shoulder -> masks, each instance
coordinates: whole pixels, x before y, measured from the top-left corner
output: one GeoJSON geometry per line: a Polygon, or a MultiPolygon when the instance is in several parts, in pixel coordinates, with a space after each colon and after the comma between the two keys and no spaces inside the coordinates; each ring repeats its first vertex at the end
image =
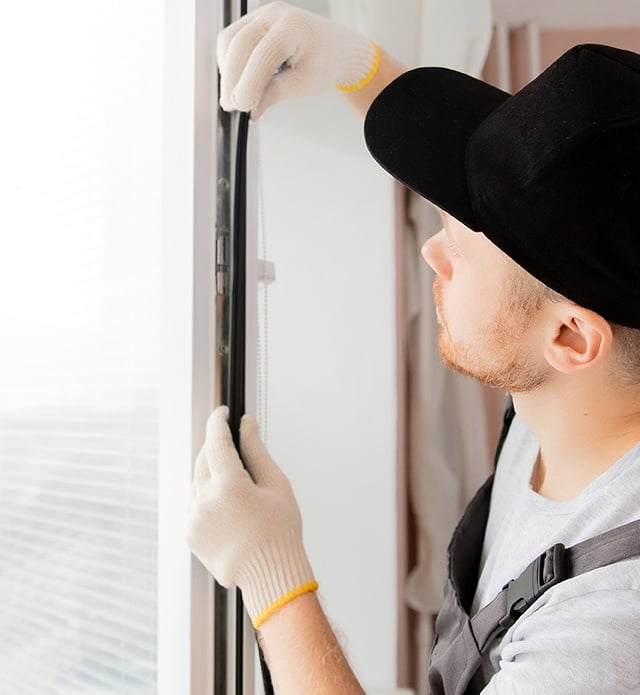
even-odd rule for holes
{"type": "Polygon", "coordinates": [[[566,694],[579,692],[583,694],[618,693],[640,693],[640,660],[637,655],[640,644],[640,558],[633,558],[579,576],[558,584],[530,608],[492,651],[491,660],[495,674],[483,692],[487,695],[501,692],[566,694]]]}

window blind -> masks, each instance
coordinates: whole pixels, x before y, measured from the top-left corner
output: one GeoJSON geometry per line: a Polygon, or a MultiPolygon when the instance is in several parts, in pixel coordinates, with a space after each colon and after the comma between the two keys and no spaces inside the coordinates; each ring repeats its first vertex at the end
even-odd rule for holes
{"type": "Polygon", "coordinates": [[[0,422],[0,440],[2,444],[2,503],[0,509],[0,588],[4,602],[0,611],[1,671],[0,693],[154,693],[155,665],[156,490],[157,480],[154,451],[157,439],[157,413],[154,405],[139,403],[123,409],[100,408],[26,409],[19,413],[4,413],[0,422]]]}
{"type": "Polygon", "coordinates": [[[0,186],[3,191],[0,219],[0,567],[0,695],[91,695],[120,693],[143,695],[156,693],[157,630],[158,346],[161,284],[160,263],[163,48],[163,4],[145,0],[97,3],[73,0],[53,4],[38,0],[0,9],[0,64],[12,68],[3,72],[3,123],[0,129],[0,186]]]}

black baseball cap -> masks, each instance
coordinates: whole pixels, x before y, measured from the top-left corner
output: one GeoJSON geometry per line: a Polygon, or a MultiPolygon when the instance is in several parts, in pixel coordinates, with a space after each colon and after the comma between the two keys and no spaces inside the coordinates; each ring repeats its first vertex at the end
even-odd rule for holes
{"type": "Polygon", "coordinates": [[[580,45],[570,49],[528,85],[512,96],[478,79],[446,68],[418,68],[401,75],[377,96],[367,114],[364,127],[366,143],[373,157],[395,178],[472,229],[482,233],[529,273],[564,296],[616,323],[640,329],[640,56],[630,51],[599,45],[580,45]]]}

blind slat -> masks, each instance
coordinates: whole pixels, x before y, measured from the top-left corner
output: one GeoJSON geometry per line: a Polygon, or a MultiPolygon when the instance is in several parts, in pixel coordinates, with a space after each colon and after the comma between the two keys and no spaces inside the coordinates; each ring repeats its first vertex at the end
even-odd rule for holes
{"type": "MultiPolygon", "coordinates": [[[[99,691],[110,694],[125,692],[129,695],[152,692],[144,682],[138,685],[120,678],[113,678],[103,674],[104,666],[99,659],[92,658],[86,661],[86,667],[76,667],[72,671],[59,668],[50,674],[41,675],[38,670],[21,668],[19,672],[19,676],[15,681],[11,680],[12,671],[18,671],[10,666],[3,668],[3,682],[24,685],[24,678],[27,674],[27,682],[45,690],[27,690],[23,692],[53,693],[55,695],[61,695],[60,684],[65,684],[71,686],[80,686],[80,690],[72,691],[84,695],[89,695],[94,692],[93,687],[98,686],[108,689],[99,691]],[[93,664],[98,668],[92,668],[93,664]]],[[[154,678],[153,668],[141,664],[137,670],[140,680],[146,676],[148,681],[154,678]]],[[[47,661],[55,668],[55,657],[48,655],[47,661]]],[[[15,695],[22,690],[7,690],[6,695],[15,695]]],[[[60,658],[61,662],[70,660],[61,653],[60,658]]],[[[0,683],[0,694],[4,692],[0,683]]]]}
{"type": "MultiPolygon", "coordinates": [[[[106,552],[114,552],[114,547],[125,549],[127,553],[135,553],[143,556],[155,557],[156,549],[156,540],[144,537],[135,537],[125,534],[110,534],[98,528],[84,528],[67,524],[62,524],[51,522],[46,527],[74,532],[75,535],[69,539],[65,547],[69,548],[74,540],[81,537],[95,548],[95,540],[99,538],[115,542],[109,546],[104,546],[106,552]]],[[[41,554],[46,554],[47,544],[53,542],[60,546],[60,536],[46,531],[33,531],[33,519],[27,516],[22,518],[23,523],[18,524],[2,523],[7,530],[15,529],[15,536],[23,536],[27,542],[22,542],[23,556],[29,557],[31,548],[37,548],[41,554]]],[[[8,537],[3,540],[3,545],[10,547],[15,541],[8,537]]],[[[59,555],[64,555],[61,549],[59,555]]]]}
{"type": "MultiPolygon", "coordinates": [[[[133,482],[139,475],[134,471],[129,475],[125,473],[117,476],[121,480],[117,483],[107,482],[95,476],[91,479],[87,478],[85,469],[85,476],[81,478],[63,475],[63,470],[58,471],[58,476],[48,473],[48,475],[32,474],[27,470],[16,471],[12,472],[0,486],[0,492],[2,488],[18,490],[23,490],[28,486],[38,486],[49,492],[53,486],[63,486],[66,488],[71,485],[80,488],[88,488],[98,492],[105,492],[105,498],[110,501],[112,492],[117,492],[128,495],[132,493],[149,497],[153,500],[155,496],[155,477],[150,476],[151,482],[146,481],[145,484],[137,484],[133,482]]],[[[83,495],[79,495],[83,500],[88,498],[83,495]]],[[[30,461],[23,462],[28,465],[30,461]]]]}
{"type": "MultiPolygon", "coordinates": [[[[132,527],[147,528],[154,528],[156,508],[152,505],[141,505],[137,503],[129,502],[106,501],[90,497],[84,498],[80,495],[73,495],[57,494],[50,491],[38,490],[37,504],[31,501],[29,505],[23,504],[22,508],[32,509],[34,513],[33,519],[37,518],[35,512],[59,513],[65,516],[106,521],[113,521],[126,524],[132,527]],[[69,506],[52,504],[45,501],[45,497],[52,497],[63,500],[79,502],[92,506],[100,504],[111,509],[113,513],[100,513],[69,506]],[[151,519],[151,522],[133,518],[133,514],[151,519]]],[[[16,503],[14,508],[7,511],[6,517],[20,516],[20,508],[16,503]]],[[[0,492],[4,489],[8,491],[12,490],[16,492],[25,490],[19,486],[3,485],[0,492]]],[[[47,523],[61,523],[50,519],[49,515],[43,520],[47,523]]],[[[29,498],[34,494],[31,490],[29,498]]]]}
{"type": "Polygon", "coordinates": [[[122,657],[122,648],[127,647],[127,658],[135,658],[136,650],[142,654],[153,654],[155,643],[146,638],[152,631],[149,624],[129,625],[122,616],[120,621],[112,617],[108,623],[98,612],[95,617],[99,617],[100,621],[91,621],[92,615],[86,615],[79,621],[78,616],[70,615],[66,610],[52,609],[42,610],[38,612],[19,610],[19,604],[7,614],[14,617],[15,621],[3,620],[2,624],[10,628],[9,634],[19,635],[23,633],[31,638],[52,635],[58,640],[62,637],[61,633],[66,630],[65,640],[54,641],[51,646],[56,648],[67,644],[81,645],[91,653],[103,652],[122,657]],[[78,639],[78,625],[83,625],[82,638],[78,639]],[[120,630],[112,630],[112,625],[120,626],[120,630]],[[29,634],[29,625],[32,629],[29,634]]]}

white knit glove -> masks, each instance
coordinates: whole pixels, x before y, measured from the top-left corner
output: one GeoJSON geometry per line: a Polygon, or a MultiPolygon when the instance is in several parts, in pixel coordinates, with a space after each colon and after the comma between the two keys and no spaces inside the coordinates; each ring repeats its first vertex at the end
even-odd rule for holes
{"type": "Polygon", "coordinates": [[[303,545],[301,515],[288,480],[269,455],[259,436],[256,422],[246,415],[241,419],[240,446],[243,458],[251,475],[242,466],[227,423],[228,409],[223,405],[214,411],[207,422],[205,443],[196,460],[193,484],[193,497],[189,516],[188,543],[193,552],[224,587],[240,587],[246,609],[256,629],[278,609],[301,594],[318,589],[303,545]]]}
{"type": "Polygon", "coordinates": [[[221,74],[220,103],[224,110],[250,111],[252,119],[258,118],[270,105],[288,98],[321,92],[332,86],[344,91],[354,91],[365,86],[376,74],[380,59],[380,51],[375,43],[347,28],[307,11],[276,1],[260,7],[224,29],[218,37],[217,52],[218,66],[221,74]]]}

